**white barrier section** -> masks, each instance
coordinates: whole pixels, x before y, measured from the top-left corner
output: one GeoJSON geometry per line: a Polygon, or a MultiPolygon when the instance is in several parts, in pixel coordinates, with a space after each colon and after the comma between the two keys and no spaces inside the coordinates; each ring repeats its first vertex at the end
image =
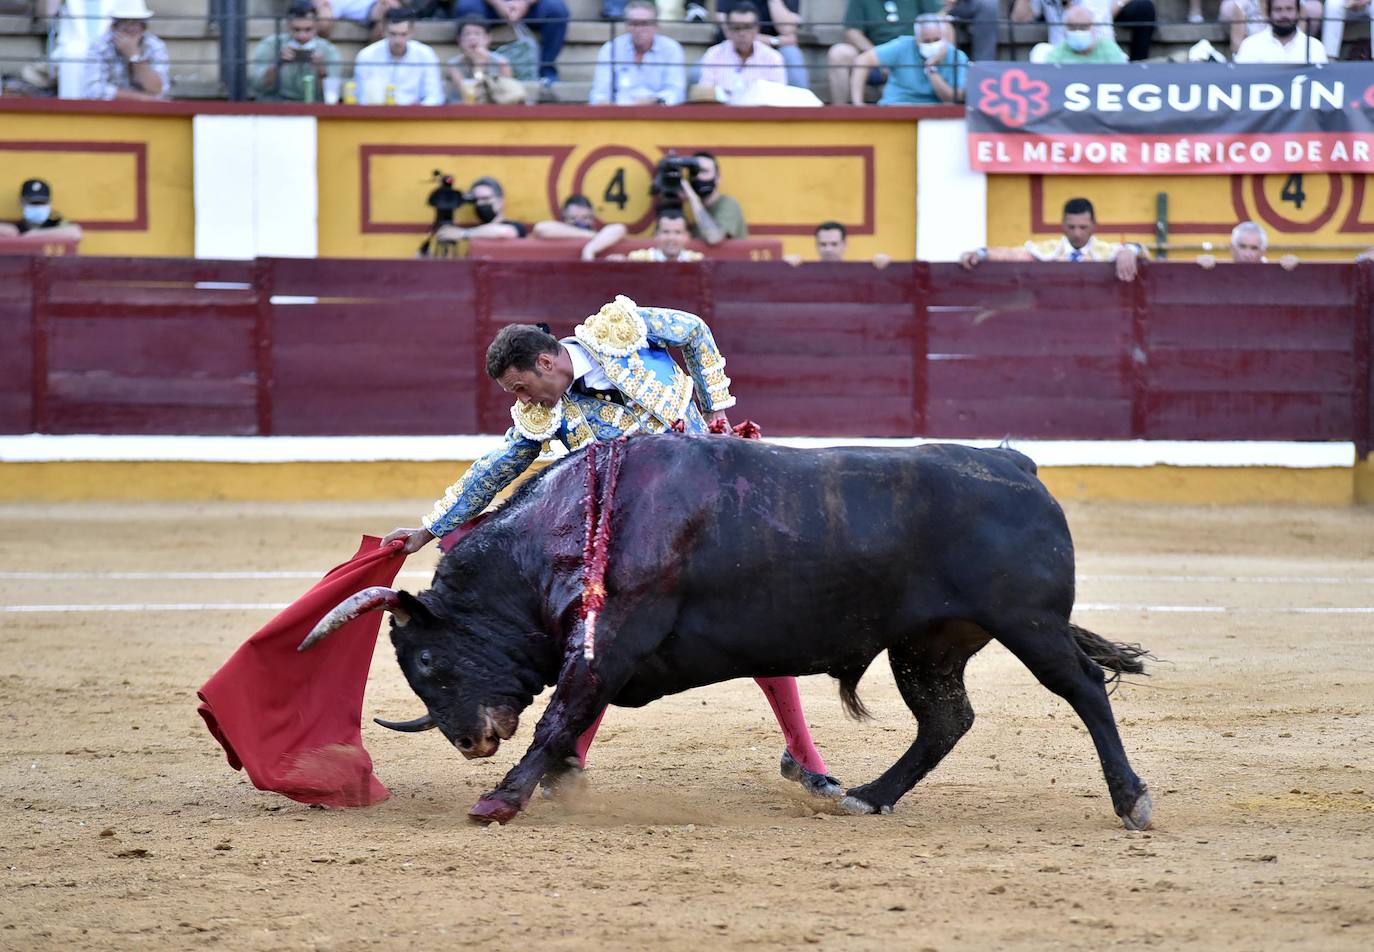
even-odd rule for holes
{"type": "Polygon", "coordinates": [[[960,253],[987,245],[987,174],[972,170],[968,162],[966,124],[963,119],[920,120],[917,133],[917,254],[919,260],[943,262],[957,261],[960,253]]]}
{"type": "MultiPolygon", "coordinates": [[[[178,461],[258,463],[372,461],[438,461],[475,459],[501,445],[503,437],[497,434],[462,436],[264,437],[27,435],[0,437],[0,462],[107,461],[178,461]]],[[[1209,467],[1347,468],[1356,464],[1353,442],[1207,441],[1091,441],[1011,440],[1009,445],[1044,466],[1105,466],[1137,468],[1159,465],[1209,467]]],[[[998,440],[883,439],[842,437],[793,437],[767,440],[772,443],[800,448],[835,446],[910,446],[947,441],[985,447],[1000,445],[998,440]]],[[[561,455],[562,445],[554,443],[555,455],[561,455]]]]}
{"type": "Polygon", "coordinates": [[[195,255],[200,258],[249,259],[260,256],[315,257],[318,249],[317,156],[316,119],[308,116],[262,116],[196,115],[193,124],[195,227],[195,255]]]}

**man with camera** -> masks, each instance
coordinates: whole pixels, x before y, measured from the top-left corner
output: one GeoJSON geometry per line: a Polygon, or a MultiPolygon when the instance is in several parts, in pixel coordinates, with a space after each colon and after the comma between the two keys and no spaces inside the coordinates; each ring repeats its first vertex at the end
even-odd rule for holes
{"type": "Polygon", "coordinates": [[[748,229],[741,206],[734,197],[718,192],[719,166],[714,154],[703,150],[696,153],[690,158],[679,158],[671,154],[659,163],[652,187],[657,209],[681,208],[691,216],[691,236],[711,245],[719,244],[728,238],[748,238],[748,229]]]}
{"type": "Polygon", "coordinates": [[[288,11],[286,18],[287,32],[265,37],[257,44],[252,57],[252,82],[256,99],[263,100],[305,101],[306,76],[314,75],[312,98],[321,97],[325,78],[339,79],[342,75],[342,62],[336,48],[329,41],[318,35],[318,16],[314,5],[308,0],[297,0],[288,11]]]}
{"type": "Polygon", "coordinates": [[[434,236],[438,242],[455,242],[474,238],[489,239],[525,238],[529,233],[529,227],[523,223],[506,219],[504,215],[504,191],[498,180],[484,175],[474,181],[468,193],[457,193],[463,203],[471,203],[480,224],[472,226],[460,226],[452,224],[443,224],[436,228],[434,236]]]}

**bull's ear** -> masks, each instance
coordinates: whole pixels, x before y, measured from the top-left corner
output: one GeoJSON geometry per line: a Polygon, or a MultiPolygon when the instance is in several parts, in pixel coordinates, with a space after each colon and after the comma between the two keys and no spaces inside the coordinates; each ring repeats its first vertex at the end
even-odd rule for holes
{"type": "Polygon", "coordinates": [[[398,598],[397,613],[403,613],[409,617],[408,621],[403,621],[402,624],[414,621],[424,625],[434,624],[435,619],[432,613],[419,598],[403,590],[397,592],[398,598]]]}

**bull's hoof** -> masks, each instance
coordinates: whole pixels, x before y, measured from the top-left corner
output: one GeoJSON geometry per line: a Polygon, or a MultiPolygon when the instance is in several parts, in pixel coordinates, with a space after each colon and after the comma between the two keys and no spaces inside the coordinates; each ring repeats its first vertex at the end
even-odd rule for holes
{"type": "Polygon", "coordinates": [[[517,816],[520,810],[520,806],[502,798],[487,796],[480,799],[468,812],[468,817],[476,821],[486,823],[494,822],[505,825],[517,816]]]}
{"type": "Polygon", "coordinates": [[[808,794],[819,798],[838,799],[844,796],[845,788],[836,778],[830,775],[813,772],[801,766],[789,752],[785,750],[782,755],[780,763],[780,772],[784,779],[799,782],[808,794]]]}
{"type": "Polygon", "coordinates": [[[856,796],[848,795],[839,801],[839,809],[846,813],[853,815],[869,815],[880,814],[887,815],[892,813],[892,806],[876,806],[856,796]]]}
{"type": "Polygon", "coordinates": [[[1126,829],[1133,831],[1142,831],[1147,829],[1151,826],[1152,818],[1152,801],[1147,789],[1143,789],[1130,811],[1121,818],[1126,829]]]}

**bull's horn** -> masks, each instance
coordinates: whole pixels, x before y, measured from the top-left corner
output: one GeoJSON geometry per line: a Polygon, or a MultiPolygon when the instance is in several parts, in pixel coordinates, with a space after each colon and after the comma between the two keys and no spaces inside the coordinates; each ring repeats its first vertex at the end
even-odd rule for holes
{"type": "Polygon", "coordinates": [[[399,593],[388,587],[374,586],[363,590],[345,600],[325,615],[298,647],[297,651],[304,651],[347,623],[368,612],[380,609],[390,610],[401,625],[409,624],[410,616],[398,608],[400,601],[399,593]]]}
{"type": "Polygon", "coordinates": [[[381,718],[374,718],[375,723],[385,728],[402,732],[420,732],[432,729],[437,726],[429,712],[413,720],[402,722],[389,721],[381,718]]]}

